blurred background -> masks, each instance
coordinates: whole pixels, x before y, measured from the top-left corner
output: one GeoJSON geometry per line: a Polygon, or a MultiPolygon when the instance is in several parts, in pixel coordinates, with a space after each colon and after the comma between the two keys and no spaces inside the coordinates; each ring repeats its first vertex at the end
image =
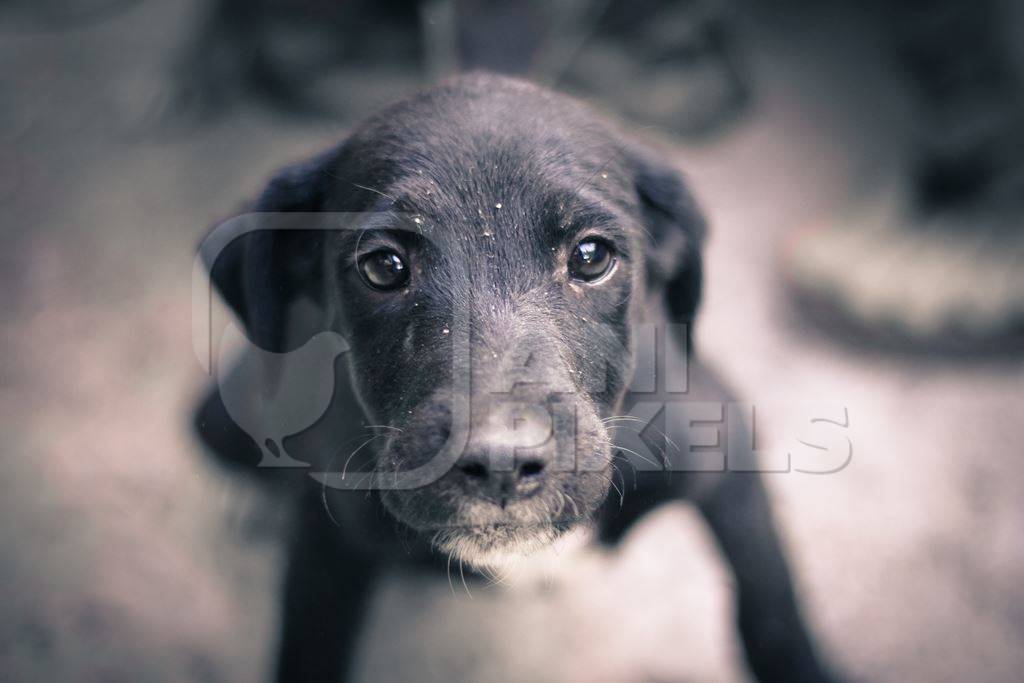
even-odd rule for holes
{"type": "MultiPolygon", "coordinates": [[[[1024,341],[1024,88],[1024,6],[1007,1],[810,2],[572,0],[566,3],[368,0],[6,0],[0,6],[0,428],[6,439],[0,486],[0,680],[248,681],[265,679],[274,652],[283,509],[260,488],[214,464],[191,434],[190,413],[208,380],[191,349],[191,266],[205,230],[257,192],[272,170],[324,148],[361,117],[393,99],[465,67],[513,72],[576,94],[660,142],[686,172],[710,220],[705,304],[695,337],[699,352],[750,402],[773,407],[767,430],[803,401],[835,401],[848,407],[854,458],[845,470],[825,477],[793,473],[767,476],[807,614],[825,650],[854,680],[1017,681],[1024,666],[1024,341]]],[[[395,574],[376,598],[357,667],[363,680],[488,681],[747,681],[732,623],[730,581],[694,511],[680,505],[660,511],[638,527],[618,554],[584,551],[543,572],[469,594],[436,577],[395,574]]]]}

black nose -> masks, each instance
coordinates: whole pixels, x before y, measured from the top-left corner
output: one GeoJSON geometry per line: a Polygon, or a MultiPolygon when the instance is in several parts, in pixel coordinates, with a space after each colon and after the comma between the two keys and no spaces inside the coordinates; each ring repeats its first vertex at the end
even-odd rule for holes
{"type": "Polygon", "coordinates": [[[504,507],[513,499],[529,497],[541,490],[555,446],[552,430],[552,419],[544,401],[511,401],[483,398],[478,399],[474,406],[475,412],[465,449],[457,465],[458,474],[467,493],[489,499],[504,507]]]}
{"type": "Polygon", "coordinates": [[[542,485],[546,464],[542,458],[536,457],[518,458],[504,467],[500,462],[503,458],[495,458],[493,453],[481,452],[471,452],[462,457],[457,466],[465,487],[473,493],[491,500],[504,507],[513,499],[529,497],[539,491],[542,485]]]}

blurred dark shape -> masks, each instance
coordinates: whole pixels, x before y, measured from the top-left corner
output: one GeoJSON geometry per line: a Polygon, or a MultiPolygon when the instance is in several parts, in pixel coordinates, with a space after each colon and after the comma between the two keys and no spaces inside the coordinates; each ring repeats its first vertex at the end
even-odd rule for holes
{"type": "Polygon", "coordinates": [[[180,72],[181,91],[178,104],[202,116],[221,112],[243,97],[256,97],[292,113],[353,115],[352,106],[366,95],[351,96],[351,84],[330,98],[316,91],[317,80],[348,64],[378,78],[387,71],[390,80],[419,81],[423,51],[418,4],[404,0],[333,2],[322,0],[215,0],[201,25],[196,41],[188,47],[180,72]]]}
{"type": "Polygon", "coordinates": [[[999,8],[990,0],[967,2],[961,0],[910,0],[893,5],[895,54],[916,93],[923,123],[915,183],[919,201],[929,206],[984,200],[986,195],[1012,192],[1024,198],[1024,94],[1019,73],[1015,72],[1001,26],[999,8]]]}
{"type": "Polygon", "coordinates": [[[660,0],[609,2],[607,8],[598,18],[595,27],[567,68],[560,85],[577,92],[600,97],[634,122],[655,125],[684,136],[702,136],[719,131],[744,111],[750,97],[748,80],[743,72],[741,50],[735,35],[735,16],[730,3],[713,0],[687,0],[679,3],[660,0]]]}
{"type": "Polygon", "coordinates": [[[881,10],[883,35],[914,99],[916,125],[908,142],[907,160],[888,183],[856,201],[827,225],[793,240],[784,262],[787,284],[804,311],[839,338],[885,348],[969,356],[1024,351],[1024,86],[1020,64],[1015,64],[1008,44],[1015,36],[994,1],[910,0],[881,10]]]}
{"type": "Polygon", "coordinates": [[[217,114],[243,98],[256,97],[279,108],[295,112],[356,118],[408,91],[459,71],[478,69],[523,76],[592,98],[643,124],[654,124],[683,134],[703,134],[715,129],[741,111],[748,95],[736,56],[726,4],[712,0],[689,0],[678,4],[664,0],[574,0],[562,3],[502,3],[491,0],[405,0],[330,2],[323,0],[215,0],[181,65],[179,106],[202,115],[217,114]]]}

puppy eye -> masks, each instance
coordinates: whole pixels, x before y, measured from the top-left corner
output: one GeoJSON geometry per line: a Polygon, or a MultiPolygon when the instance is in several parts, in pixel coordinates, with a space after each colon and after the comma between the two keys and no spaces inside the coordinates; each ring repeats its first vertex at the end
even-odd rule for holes
{"type": "Polygon", "coordinates": [[[364,279],[371,287],[381,290],[393,290],[404,286],[409,278],[408,270],[403,260],[396,252],[389,250],[377,250],[359,259],[359,269],[364,279]]]}
{"type": "Polygon", "coordinates": [[[598,239],[588,238],[579,242],[574,249],[569,261],[569,273],[575,279],[587,282],[592,282],[599,279],[610,271],[615,261],[612,247],[607,243],[598,239]]]}

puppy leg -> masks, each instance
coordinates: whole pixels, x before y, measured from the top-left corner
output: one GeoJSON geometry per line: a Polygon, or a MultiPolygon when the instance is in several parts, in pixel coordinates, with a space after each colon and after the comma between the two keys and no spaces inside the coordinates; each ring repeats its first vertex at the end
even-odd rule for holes
{"type": "Polygon", "coordinates": [[[300,516],[300,522],[290,550],[285,581],[281,633],[276,679],[280,682],[338,683],[348,678],[366,606],[375,583],[376,567],[361,555],[346,550],[339,540],[337,530],[327,520],[322,508],[300,516]]]}
{"type": "Polygon", "coordinates": [[[733,472],[726,475],[710,494],[698,504],[733,572],[738,590],[738,624],[750,667],[758,680],[764,683],[783,681],[792,683],[833,680],[817,657],[795,599],[789,570],[775,530],[765,489],[760,475],[753,472],[733,472]]]}

